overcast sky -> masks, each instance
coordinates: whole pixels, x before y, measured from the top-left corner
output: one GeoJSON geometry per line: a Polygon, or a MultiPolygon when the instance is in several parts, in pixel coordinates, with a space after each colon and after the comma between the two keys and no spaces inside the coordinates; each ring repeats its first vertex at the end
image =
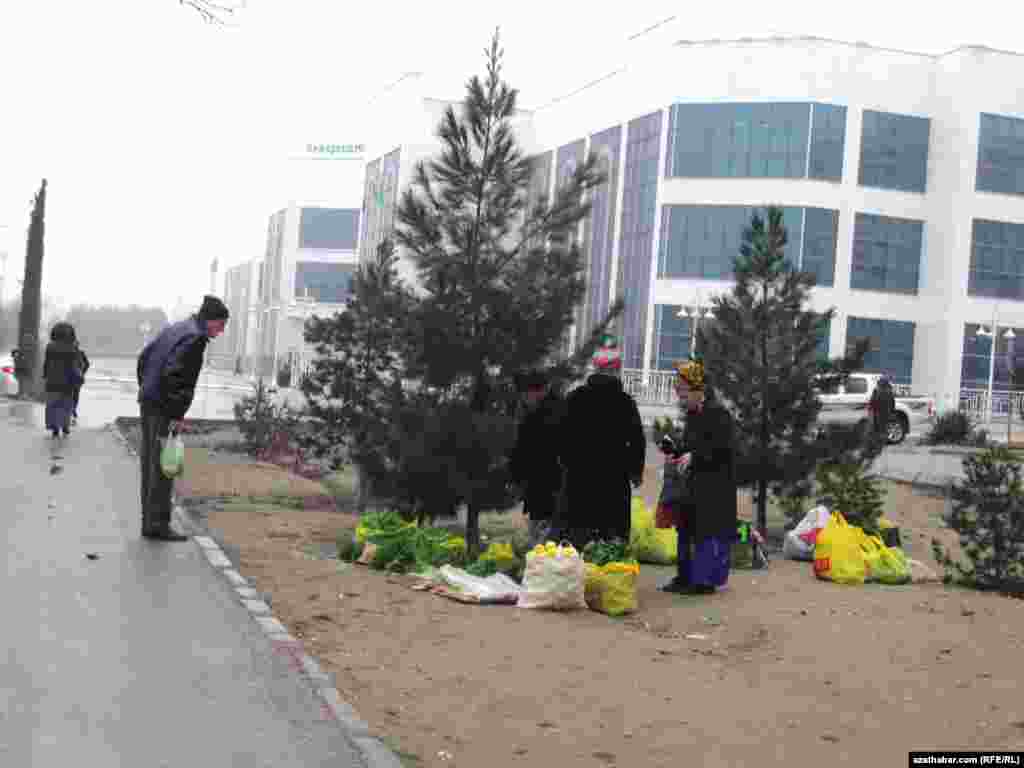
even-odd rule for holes
{"type": "Polygon", "coordinates": [[[537,106],[619,66],[628,36],[674,15],[679,38],[696,39],[773,34],[810,34],[927,52],[940,52],[968,43],[1019,51],[1023,14],[1015,4],[978,0],[968,5],[870,0],[847,3],[794,0],[695,4],[657,0],[623,3],[524,0],[508,3],[454,1],[345,3],[337,0],[248,0],[233,29],[211,27],[173,0],[0,0],[0,252],[9,251],[5,298],[12,296],[23,271],[24,240],[32,196],[44,175],[49,181],[44,292],[64,303],[155,304],[169,309],[181,295],[194,304],[208,287],[210,260],[218,256],[223,269],[262,253],[268,215],[286,203],[297,176],[322,175],[325,163],[286,161],[289,151],[310,141],[361,142],[373,128],[362,119],[367,99],[407,71],[427,72],[440,97],[461,97],[466,78],[482,71],[482,50],[499,24],[506,51],[506,78],[520,90],[523,107],[537,106]]]}

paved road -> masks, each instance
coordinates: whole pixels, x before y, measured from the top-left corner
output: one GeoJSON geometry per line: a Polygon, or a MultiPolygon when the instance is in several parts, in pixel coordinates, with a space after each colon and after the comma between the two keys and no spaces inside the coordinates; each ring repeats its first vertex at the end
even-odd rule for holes
{"type": "Polygon", "coordinates": [[[336,722],[323,719],[321,704],[311,687],[292,672],[219,575],[204,561],[195,543],[163,544],[140,540],[136,464],[109,432],[98,429],[78,429],[61,451],[63,472],[51,476],[51,445],[39,427],[38,405],[0,402],[0,535],[5,556],[0,591],[4,613],[0,667],[0,765],[22,768],[74,766],[195,768],[199,766],[286,767],[330,766],[340,768],[363,765],[336,722]]]}

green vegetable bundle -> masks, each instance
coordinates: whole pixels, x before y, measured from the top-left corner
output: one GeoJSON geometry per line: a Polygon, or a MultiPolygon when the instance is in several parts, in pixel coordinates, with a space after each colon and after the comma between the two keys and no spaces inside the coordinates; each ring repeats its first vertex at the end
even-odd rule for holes
{"type": "Polygon", "coordinates": [[[583,551],[583,557],[584,561],[600,567],[613,562],[632,562],[634,559],[627,543],[620,539],[614,539],[610,541],[600,540],[590,542],[583,551]]]}
{"type": "Polygon", "coordinates": [[[401,571],[420,570],[445,564],[453,558],[453,551],[448,545],[450,538],[449,532],[443,529],[407,526],[395,529],[374,531],[368,535],[368,541],[378,547],[372,563],[373,567],[401,571]]]}

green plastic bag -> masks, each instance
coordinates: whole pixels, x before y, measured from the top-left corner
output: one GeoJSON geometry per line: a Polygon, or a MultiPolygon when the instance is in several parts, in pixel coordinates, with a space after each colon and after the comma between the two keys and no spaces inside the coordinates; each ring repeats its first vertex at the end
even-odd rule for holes
{"type": "Polygon", "coordinates": [[[676,563],[678,549],[677,534],[674,528],[660,529],[656,527],[654,512],[648,508],[641,496],[634,496],[632,500],[630,540],[630,545],[633,555],[638,562],[642,563],[668,565],[676,563]]]}
{"type": "Polygon", "coordinates": [[[909,562],[901,549],[886,546],[880,536],[869,536],[864,539],[862,545],[865,555],[869,581],[892,585],[905,584],[911,582],[911,572],[909,562]]]}
{"type": "Polygon", "coordinates": [[[180,435],[171,432],[164,440],[160,458],[161,469],[165,477],[173,479],[184,473],[184,442],[180,435]]]}

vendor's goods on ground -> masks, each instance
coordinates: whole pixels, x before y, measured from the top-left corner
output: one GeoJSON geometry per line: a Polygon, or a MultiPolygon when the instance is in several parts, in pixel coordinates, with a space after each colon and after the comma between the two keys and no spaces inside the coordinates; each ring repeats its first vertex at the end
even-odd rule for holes
{"type": "Polygon", "coordinates": [[[474,604],[516,604],[520,598],[521,586],[505,574],[497,573],[484,578],[476,576],[454,566],[444,565],[439,570],[436,578],[414,587],[414,589],[425,590],[462,602],[474,604]]]}
{"type": "Polygon", "coordinates": [[[737,537],[731,548],[731,567],[735,569],[761,569],[767,567],[768,559],[763,537],[749,521],[739,520],[737,524],[737,537]]]}
{"type": "Polygon", "coordinates": [[[585,563],[585,600],[588,607],[595,611],[616,617],[637,611],[637,585],[640,569],[638,562],[616,561],[599,565],[592,563],[585,563]]]}
{"type": "Polygon", "coordinates": [[[808,511],[804,517],[793,530],[789,531],[785,536],[783,547],[783,556],[788,559],[812,562],[815,558],[814,554],[816,541],[819,533],[824,529],[830,518],[830,512],[825,506],[819,505],[808,511]]]}
{"type": "Polygon", "coordinates": [[[815,546],[814,571],[818,578],[840,584],[864,584],[867,572],[864,554],[861,545],[862,532],[857,528],[849,524],[840,512],[833,512],[828,522],[818,535],[815,546]]]}
{"type": "Polygon", "coordinates": [[[656,528],[654,512],[645,504],[643,497],[634,496],[632,500],[631,514],[630,549],[638,562],[651,564],[670,565],[676,562],[678,549],[677,534],[675,528],[656,528]]]}
{"type": "Polygon", "coordinates": [[[886,546],[880,536],[865,536],[862,544],[862,548],[865,554],[865,562],[867,569],[867,580],[873,582],[896,585],[909,583],[911,579],[911,570],[907,557],[900,549],[886,546]]]}
{"type": "Polygon", "coordinates": [[[543,545],[538,545],[526,555],[526,564],[518,606],[525,608],[555,610],[572,610],[586,607],[585,594],[585,572],[583,559],[571,545],[559,545],[549,541],[543,545]]]}

